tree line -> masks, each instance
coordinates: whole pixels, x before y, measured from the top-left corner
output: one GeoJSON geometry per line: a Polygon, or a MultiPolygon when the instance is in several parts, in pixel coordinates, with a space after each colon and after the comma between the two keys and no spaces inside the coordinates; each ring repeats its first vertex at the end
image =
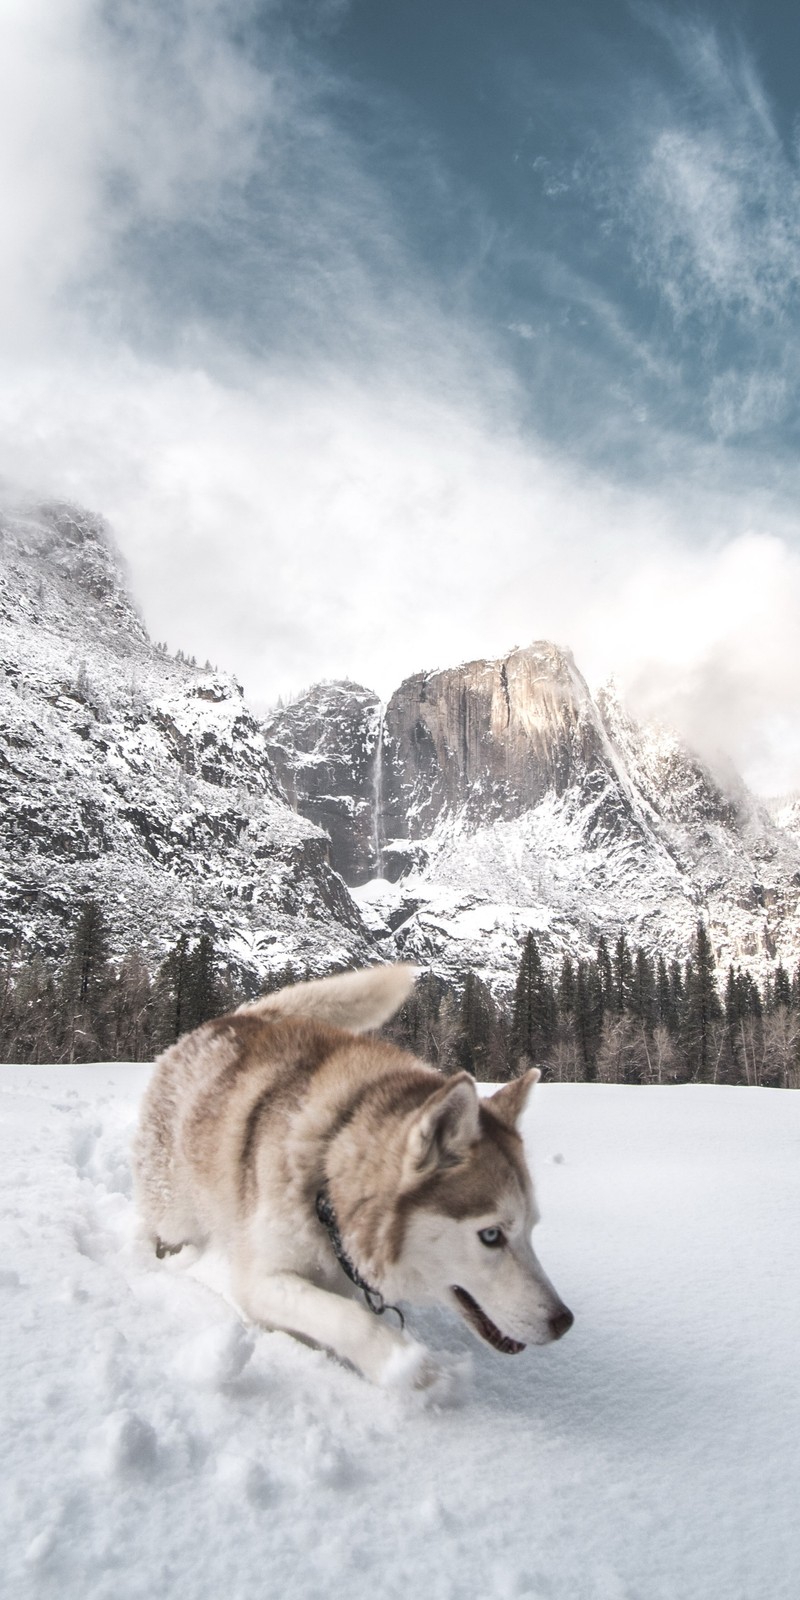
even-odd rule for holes
{"type": "Polygon", "coordinates": [[[81,906],[68,952],[61,963],[47,962],[38,953],[27,959],[12,951],[0,963],[0,1061],[59,1062],[111,1060],[148,1061],[183,1034],[242,1000],[215,955],[212,938],[204,934],[193,943],[183,934],[153,973],[140,950],[131,949],[117,965],[110,958],[110,939],[104,915],[97,901],[89,900],[81,906]]]}
{"type": "MultiPolygon", "coordinates": [[[[546,971],[533,933],[524,938],[513,994],[504,1002],[471,970],[451,981],[432,973],[423,974],[405,1006],[384,1031],[386,1036],[448,1072],[466,1070],[483,1081],[505,1080],[534,1064],[551,1080],[621,1083],[719,1082],[800,1088],[800,965],[792,977],[779,962],[760,986],[748,971],[730,967],[720,986],[708,930],[699,920],[688,956],[682,963],[630,947],[623,931],[611,947],[601,937],[594,958],[575,961],[566,955],[557,971],[546,971]]],[[[12,951],[0,960],[0,1060],[27,1062],[149,1060],[191,1029],[254,996],[219,958],[208,933],[192,941],[183,933],[154,971],[136,948],[116,963],[110,959],[110,935],[101,906],[91,899],[80,907],[68,953],[59,964],[12,951]]],[[[289,967],[266,980],[265,991],[308,977],[309,973],[289,967]]]]}
{"type": "Polygon", "coordinates": [[[567,954],[556,973],[545,971],[534,935],[529,932],[523,944],[514,992],[509,1004],[502,1004],[474,973],[467,973],[456,990],[432,974],[420,979],[406,1006],[388,1029],[391,1037],[449,1071],[466,1069],[479,1079],[495,1081],[514,1076],[529,1065],[538,1065],[549,1080],[648,1084],[696,1081],[800,1088],[800,964],[792,978],[780,962],[760,986],[748,971],[730,966],[721,989],[706,924],[699,920],[688,956],[682,963],[630,947],[622,931],[611,949],[601,937],[594,958],[575,961],[567,954]]]}

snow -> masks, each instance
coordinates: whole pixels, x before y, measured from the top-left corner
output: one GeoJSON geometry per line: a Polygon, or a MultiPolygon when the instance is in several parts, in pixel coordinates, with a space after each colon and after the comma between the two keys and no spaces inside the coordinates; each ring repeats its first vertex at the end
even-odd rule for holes
{"type": "Polygon", "coordinates": [[[235,678],[169,657],[151,643],[126,594],[124,574],[103,523],[89,515],[50,507],[27,519],[0,513],[0,857],[4,891],[0,906],[0,934],[12,948],[19,939],[50,957],[63,954],[77,906],[90,894],[103,905],[115,957],[144,941],[149,963],[159,962],[180,933],[211,933],[220,956],[247,965],[251,981],[273,970],[273,935],[297,967],[318,970],[343,955],[344,964],[364,963],[372,946],[344,886],[327,865],[327,835],[290,809],[275,777],[262,731],[235,678]]]}
{"type": "Polygon", "coordinates": [[[472,1351],[472,1375],[460,1406],[428,1411],[399,1392],[377,1391],[329,1358],[286,1337],[244,1327],[228,1304],[199,1278],[214,1279],[214,1262],[152,1258],[135,1235],[127,1144],[149,1067],[3,1067],[0,1081],[0,1319],[3,1374],[0,1586],[13,1600],[123,1600],[180,1594],[183,1600],[355,1597],[562,1600],[789,1600],[800,1565],[800,1525],[796,1510],[800,1433],[796,1349],[800,1296],[797,1250],[800,1096],[784,1091],[695,1086],[660,1088],[541,1085],[526,1123],[543,1216],[536,1248],[578,1320],[564,1343],[510,1359],[477,1344],[455,1316],[409,1314],[413,1328],[456,1357],[472,1351]]]}

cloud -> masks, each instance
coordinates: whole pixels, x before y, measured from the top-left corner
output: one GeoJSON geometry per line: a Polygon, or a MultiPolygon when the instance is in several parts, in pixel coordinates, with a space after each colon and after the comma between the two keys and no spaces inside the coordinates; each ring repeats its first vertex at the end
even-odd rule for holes
{"type": "Polygon", "coordinates": [[[711,422],[717,437],[726,440],[758,432],[777,422],[783,421],[790,413],[793,403],[792,388],[788,377],[779,372],[760,373],[756,371],[745,372],[729,369],[718,374],[712,379],[709,389],[709,402],[711,422]]]}
{"type": "Polygon", "coordinates": [[[0,15],[0,187],[4,196],[0,217],[0,328],[6,349],[24,348],[36,341],[38,328],[44,320],[47,334],[52,331],[52,301],[81,262],[93,239],[92,169],[103,124],[103,114],[85,49],[86,0],[51,6],[47,0],[10,0],[0,15]]]}
{"type": "Polygon", "coordinates": [[[713,763],[726,754],[759,792],[783,793],[796,787],[800,749],[800,725],[797,718],[797,692],[800,681],[800,553],[784,538],[753,528],[741,531],[716,549],[678,551],[673,543],[652,553],[622,586],[609,617],[609,626],[622,632],[619,678],[629,703],[642,717],[666,721],[679,729],[697,751],[713,763]]]}
{"type": "Polygon", "coordinates": [[[627,175],[631,182],[625,215],[636,240],[640,266],[656,283],[678,318],[728,316],[771,323],[796,302],[800,280],[800,179],[796,150],[784,146],[746,48],[738,37],[726,50],[718,33],[709,24],[661,12],[650,12],[678,62],[682,81],[680,95],[652,94],[648,108],[637,102],[644,137],[627,175]]]}
{"type": "MultiPolygon", "coordinates": [[[[0,103],[8,205],[1,226],[0,472],[16,492],[65,495],[106,513],[115,528],[153,635],[235,669],[260,704],[321,676],[353,675],[387,694],[406,673],[549,636],[570,645],[595,682],[616,668],[642,708],[673,717],[707,745],[712,731],[772,789],[783,786],[784,718],[796,718],[788,688],[797,667],[792,606],[797,595],[793,516],[691,457],[669,485],[639,491],[548,446],[523,423],[526,397],[484,322],[416,256],[389,193],[336,108],[349,93],[299,45],[287,22],[292,6],[257,7],[242,0],[140,0],[108,9],[91,0],[20,0],[2,11],[0,103]]],[[[786,400],[779,373],[753,378],[732,367],[713,391],[719,434],[741,433],[786,400]]],[[[385,157],[447,203],[447,177],[429,152],[423,172],[396,142],[387,112],[385,157]]],[[[619,348],[638,348],[609,299],[575,276],[568,280],[619,348]]],[[[680,290],[710,277],[699,245],[685,248],[680,290]]],[[[534,355],[549,342],[545,327],[517,318],[515,343],[534,355]]],[[[677,190],[681,161],[660,146],[661,170],[677,190]]],[[[669,230],[650,239],[653,263],[664,273],[669,230]]],[[[314,27],[335,26],[337,6],[308,9],[314,27]]],[[[646,437],[654,455],[665,443],[654,429],[646,437]]]]}
{"type": "Polygon", "coordinates": [[[751,525],[755,507],[732,496],[688,494],[671,508],[654,494],[621,488],[539,449],[517,435],[487,428],[485,418],[414,387],[387,390],[331,374],[327,382],[260,373],[248,387],[226,388],[203,373],[169,370],[128,358],[121,365],[79,374],[70,369],[54,387],[52,372],[15,391],[16,415],[6,408],[1,431],[19,472],[34,483],[45,465],[56,492],[105,509],[120,534],[153,635],[235,669],[262,706],[323,676],[355,676],[387,695],[406,674],[549,637],[570,646],[594,685],[614,671],[638,713],[671,721],[711,759],[725,749],[760,787],[778,791],[798,784],[800,747],[786,743],[796,719],[796,686],[800,679],[800,558],[790,548],[791,527],[764,505],[767,532],[751,525]],[[685,534],[694,517],[715,537],[711,548],[692,549],[685,534]],[[45,449],[35,432],[43,416],[50,420],[45,449]]]}
{"type": "Polygon", "coordinates": [[[669,338],[686,369],[705,390],[704,424],[722,441],[750,435],[768,451],[777,446],[777,430],[795,431],[798,418],[797,373],[800,356],[800,163],[797,144],[783,139],[747,47],[739,33],[724,36],[707,21],[649,5],[636,11],[667,48],[678,78],[640,81],[631,90],[625,139],[618,138],[599,189],[626,244],[630,264],[641,285],[656,293],[670,317],[669,338]]]}

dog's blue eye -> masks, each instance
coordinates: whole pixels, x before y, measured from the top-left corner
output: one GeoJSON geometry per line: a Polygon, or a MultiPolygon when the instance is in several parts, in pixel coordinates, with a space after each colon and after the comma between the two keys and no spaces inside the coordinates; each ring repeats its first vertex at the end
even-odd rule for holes
{"type": "Polygon", "coordinates": [[[490,1227],[479,1231],[478,1237],[482,1243],[489,1248],[501,1248],[505,1243],[505,1237],[502,1231],[499,1227],[490,1227]]]}

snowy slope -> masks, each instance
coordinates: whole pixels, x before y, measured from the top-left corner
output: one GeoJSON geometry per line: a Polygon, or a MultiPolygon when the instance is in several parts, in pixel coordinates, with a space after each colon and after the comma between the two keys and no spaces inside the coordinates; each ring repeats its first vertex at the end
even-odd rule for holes
{"type": "Polygon", "coordinates": [[[409,1594],[432,1600],[791,1600],[800,1568],[800,1522],[796,1510],[800,1441],[796,1348],[800,1293],[796,1238],[800,1097],[778,1091],[693,1086],[659,1089],[547,1085],[537,1090],[528,1125],[543,1215],[537,1248],[578,1319],[563,1344],[506,1360],[477,1344],[452,1316],[410,1318],[440,1348],[473,1352],[473,1379],[459,1408],[433,1414],[372,1388],[333,1361],[282,1336],[242,1328],[228,1306],[187,1271],[181,1257],[160,1264],[135,1241],[127,1144],[147,1067],[3,1067],[0,1088],[0,1366],[1,1381],[0,1590],[16,1600],[220,1600],[332,1600],[406,1600],[409,1594]]]}
{"type": "Polygon", "coordinates": [[[357,909],[339,877],[328,866],[328,837],[289,808],[269,762],[263,735],[234,678],[171,658],[154,647],[127,594],[124,572],[102,519],[55,505],[0,519],[0,942],[23,941],[49,953],[62,951],[80,901],[91,894],[101,900],[120,954],[131,943],[142,943],[156,958],[181,933],[209,932],[233,962],[257,974],[293,960],[301,969],[363,959],[369,948],[357,909]]]}

